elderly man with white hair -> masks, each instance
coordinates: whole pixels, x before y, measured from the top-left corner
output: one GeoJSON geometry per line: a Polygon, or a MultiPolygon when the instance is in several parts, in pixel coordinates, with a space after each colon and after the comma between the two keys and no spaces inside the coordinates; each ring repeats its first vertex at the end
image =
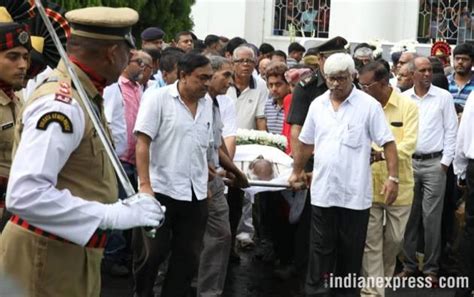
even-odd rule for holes
{"type": "Polygon", "coordinates": [[[306,296],[325,296],[334,295],[356,296],[360,294],[357,283],[338,287],[329,278],[336,276],[354,276],[360,273],[370,210],[372,202],[372,193],[370,159],[372,142],[383,147],[387,165],[388,175],[383,187],[387,204],[393,203],[398,195],[398,162],[397,151],[393,136],[385,119],[382,107],[373,97],[355,88],[352,82],[355,71],[354,61],[348,54],[333,54],[325,61],[324,72],[329,90],[312,102],[299,138],[302,143],[295,157],[293,171],[289,179],[291,186],[306,179],[303,168],[309,158],[314,151],[314,166],[311,187],[311,200],[312,208],[309,261],[305,289],[306,296]]]}

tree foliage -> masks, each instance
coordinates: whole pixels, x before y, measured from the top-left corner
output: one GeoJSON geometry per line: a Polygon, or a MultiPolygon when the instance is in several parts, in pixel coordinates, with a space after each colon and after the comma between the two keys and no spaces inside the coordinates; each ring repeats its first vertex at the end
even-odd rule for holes
{"type": "Polygon", "coordinates": [[[134,28],[134,36],[139,37],[140,32],[144,29],[151,26],[158,26],[166,32],[165,39],[169,41],[173,39],[174,35],[180,31],[191,30],[194,25],[190,17],[191,7],[195,2],[195,0],[52,0],[67,10],[92,6],[128,7],[132,8],[138,11],[140,18],[139,22],[134,28]]]}

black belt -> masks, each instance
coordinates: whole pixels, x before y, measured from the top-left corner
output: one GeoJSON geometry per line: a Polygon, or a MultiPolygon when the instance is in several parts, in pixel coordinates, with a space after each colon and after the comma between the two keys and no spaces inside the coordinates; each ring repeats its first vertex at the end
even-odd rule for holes
{"type": "Polygon", "coordinates": [[[412,158],[416,160],[426,160],[436,158],[442,156],[443,151],[439,151],[441,152],[437,152],[428,154],[413,154],[412,158]]]}

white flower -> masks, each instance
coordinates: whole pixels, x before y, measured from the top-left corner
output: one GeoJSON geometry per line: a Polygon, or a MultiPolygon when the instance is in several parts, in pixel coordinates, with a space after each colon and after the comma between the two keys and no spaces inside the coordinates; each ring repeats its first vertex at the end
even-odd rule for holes
{"type": "Polygon", "coordinates": [[[276,147],[282,150],[285,150],[287,146],[287,141],[286,137],[282,135],[278,135],[270,133],[263,131],[256,130],[238,129],[237,132],[237,144],[258,144],[272,146],[276,147]]]}

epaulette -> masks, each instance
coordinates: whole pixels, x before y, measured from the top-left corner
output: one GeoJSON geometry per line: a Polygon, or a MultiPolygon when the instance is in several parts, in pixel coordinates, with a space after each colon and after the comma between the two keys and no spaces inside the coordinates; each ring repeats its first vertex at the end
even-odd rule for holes
{"type": "Polygon", "coordinates": [[[318,75],[317,73],[313,73],[313,74],[302,79],[301,79],[299,83],[301,87],[305,88],[307,86],[311,84],[316,81],[317,81],[318,77],[318,75]]]}
{"type": "Polygon", "coordinates": [[[55,71],[50,74],[50,76],[46,79],[38,86],[29,99],[29,100],[33,100],[40,97],[51,94],[55,94],[54,100],[59,101],[66,104],[71,104],[73,100],[72,98],[72,94],[71,79],[55,71]]]}

